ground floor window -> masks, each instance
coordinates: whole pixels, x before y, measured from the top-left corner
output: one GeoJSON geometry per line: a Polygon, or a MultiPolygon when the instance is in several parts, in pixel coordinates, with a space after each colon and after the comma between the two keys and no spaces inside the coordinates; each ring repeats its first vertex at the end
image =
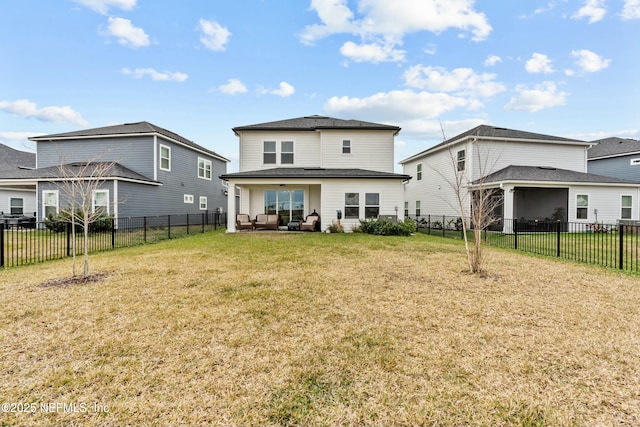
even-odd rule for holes
{"type": "Polygon", "coordinates": [[[621,197],[621,219],[631,219],[632,217],[632,207],[633,205],[632,196],[628,195],[624,195],[622,196],[621,197]]]}
{"type": "Polygon", "coordinates": [[[207,210],[208,206],[208,201],[207,197],[204,196],[200,196],[199,199],[199,206],[200,210],[207,210]]]}
{"type": "Polygon", "coordinates": [[[380,210],[379,204],[379,193],[365,193],[365,219],[372,218],[378,218],[380,210]]]}
{"type": "Polygon", "coordinates": [[[407,217],[409,216],[409,203],[410,202],[406,201],[404,203],[404,216],[407,217]]]}
{"type": "Polygon", "coordinates": [[[101,215],[109,215],[109,190],[97,190],[93,192],[92,208],[94,213],[101,215]]]}
{"type": "Polygon", "coordinates": [[[345,219],[360,219],[359,193],[345,193],[345,219]]]}
{"type": "Polygon", "coordinates": [[[304,216],[304,190],[264,190],[264,210],[266,214],[279,214],[281,218],[281,224],[287,224],[293,220],[302,220],[304,216]]]}
{"type": "Polygon", "coordinates": [[[589,196],[584,194],[578,194],[576,197],[576,219],[588,219],[589,196]]]}
{"type": "Polygon", "coordinates": [[[23,215],[24,213],[24,199],[20,198],[10,198],[10,214],[13,215],[23,215]]]}
{"type": "Polygon", "coordinates": [[[43,214],[44,218],[55,217],[58,213],[59,209],[58,204],[59,199],[57,190],[46,190],[42,192],[43,210],[43,214]]]}
{"type": "Polygon", "coordinates": [[[421,201],[417,199],[415,207],[416,209],[416,214],[415,212],[416,217],[422,216],[421,215],[421,201]]]}

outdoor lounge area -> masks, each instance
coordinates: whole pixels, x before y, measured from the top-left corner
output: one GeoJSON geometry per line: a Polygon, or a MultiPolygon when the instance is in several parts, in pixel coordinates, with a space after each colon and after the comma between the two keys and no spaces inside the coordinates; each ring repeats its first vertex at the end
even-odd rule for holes
{"type": "Polygon", "coordinates": [[[254,220],[247,214],[236,214],[236,231],[248,230],[252,231],[259,230],[272,230],[277,231],[282,228],[288,231],[320,231],[320,216],[316,211],[306,216],[305,220],[293,220],[283,224],[282,217],[278,214],[257,214],[254,220]]]}

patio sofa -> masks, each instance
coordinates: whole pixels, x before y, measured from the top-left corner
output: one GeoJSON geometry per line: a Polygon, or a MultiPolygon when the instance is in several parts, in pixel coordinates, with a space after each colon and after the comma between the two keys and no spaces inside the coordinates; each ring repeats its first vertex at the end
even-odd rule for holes
{"type": "Polygon", "coordinates": [[[254,221],[249,218],[251,217],[247,214],[237,214],[236,217],[236,229],[239,230],[247,229],[252,230],[254,229],[254,221]]]}
{"type": "Polygon", "coordinates": [[[258,214],[254,222],[254,229],[270,229],[277,230],[280,223],[280,215],[276,214],[258,214]]]}

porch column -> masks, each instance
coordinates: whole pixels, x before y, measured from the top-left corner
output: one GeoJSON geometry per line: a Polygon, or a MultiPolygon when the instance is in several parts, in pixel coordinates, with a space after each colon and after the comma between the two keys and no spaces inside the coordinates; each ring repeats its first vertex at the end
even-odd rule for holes
{"type": "Polygon", "coordinates": [[[232,233],[236,232],[236,193],[235,184],[229,182],[227,189],[227,233],[232,233]]]}
{"type": "Polygon", "coordinates": [[[503,233],[513,233],[513,229],[514,211],[514,185],[504,185],[503,188],[503,233]]]}

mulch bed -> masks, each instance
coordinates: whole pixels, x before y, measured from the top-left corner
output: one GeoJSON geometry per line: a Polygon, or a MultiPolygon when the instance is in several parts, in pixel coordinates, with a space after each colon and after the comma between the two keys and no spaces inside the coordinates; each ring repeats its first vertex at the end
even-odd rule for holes
{"type": "Polygon", "coordinates": [[[97,282],[104,278],[109,276],[109,273],[104,272],[98,273],[91,274],[85,277],[81,275],[52,279],[42,283],[39,287],[47,288],[52,287],[66,287],[74,285],[83,285],[92,283],[97,282]]]}

